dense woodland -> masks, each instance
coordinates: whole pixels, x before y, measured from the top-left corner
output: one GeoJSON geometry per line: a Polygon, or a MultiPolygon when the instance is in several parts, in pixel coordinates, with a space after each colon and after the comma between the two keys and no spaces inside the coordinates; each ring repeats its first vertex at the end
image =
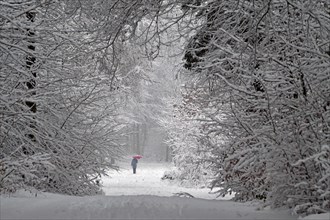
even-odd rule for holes
{"type": "Polygon", "coordinates": [[[260,199],[275,207],[290,207],[297,213],[322,213],[330,210],[330,6],[329,0],[166,0],[73,0],[67,1],[45,0],[0,0],[0,193],[9,193],[21,189],[32,189],[74,195],[92,195],[101,192],[98,178],[109,169],[118,169],[112,162],[126,153],[123,147],[130,137],[139,141],[136,151],[141,153],[144,138],[134,135],[147,124],[159,127],[166,135],[164,146],[169,147],[172,159],[178,170],[175,178],[195,185],[206,184],[219,189],[219,196],[234,192],[236,200],[243,201],[260,199]]]}

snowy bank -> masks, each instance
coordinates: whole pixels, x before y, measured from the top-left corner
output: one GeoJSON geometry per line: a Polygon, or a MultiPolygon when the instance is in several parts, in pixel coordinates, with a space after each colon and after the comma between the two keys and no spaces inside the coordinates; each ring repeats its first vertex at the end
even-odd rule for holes
{"type": "Polygon", "coordinates": [[[321,214],[315,214],[307,216],[303,218],[299,218],[299,219],[304,220],[329,220],[330,218],[330,213],[325,213],[321,214]]]}

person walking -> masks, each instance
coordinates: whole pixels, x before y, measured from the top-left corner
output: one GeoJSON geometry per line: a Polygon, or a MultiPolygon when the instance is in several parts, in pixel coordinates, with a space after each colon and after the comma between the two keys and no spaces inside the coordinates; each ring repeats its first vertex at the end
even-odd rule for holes
{"type": "Polygon", "coordinates": [[[137,158],[133,158],[131,162],[131,165],[133,169],[133,174],[136,174],[136,170],[138,161],[137,158]]]}

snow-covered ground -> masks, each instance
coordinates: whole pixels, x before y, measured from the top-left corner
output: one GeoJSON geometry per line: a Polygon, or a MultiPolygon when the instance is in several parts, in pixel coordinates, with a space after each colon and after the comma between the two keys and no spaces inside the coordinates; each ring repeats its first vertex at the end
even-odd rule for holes
{"type": "MultiPolygon", "coordinates": [[[[107,177],[103,178],[104,190],[106,195],[102,196],[79,197],[59,195],[47,193],[38,193],[37,197],[27,192],[19,192],[9,197],[4,195],[0,197],[0,219],[107,219],[298,219],[290,214],[288,210],[270,210],[269,208],[261,209],[256,204],[250,203],[237,203],[228,200],[229,196],[223,200],[215,199],[215,195],[209,194],[207,189],[189,189],[176,186],[167,181],[161,181],[160,179],[164,171],[170,169],[170,164],[162,163],[148,162],[141,159],[138,165],[137,174],[133,175],[129,166],[129,159],[120,163],[124,169],[120,172],[111,172],[111,178],[107,177]],[[196,198],[182,198],[172,195],[179,192],[187,192],[196,198]]],[[[314,217],[320,219],[329,219],[327,215],[319,215],[314,217]]],[[[313,219],[312,215],[307,219],[313,219]]]]}
{"type": "MultiPolygon", "coordinates": [[[[197,198],[212,199],[216,199],[216,195],[209,192],[211,190],[206,188],[204,189],[188,188],[180,187],[176,184],[168,180],[161,181],[161,177],[163,176],[164,172],[174,168],[172,166],[170,163],[160,162],[145,161],[145,159],[140,159],[137,169],[137,173],[133,175],[132,173],[132,169],[130,166],[131,158],[127,157],[126,160],[122,161],[118,164],[121,168],[120,172],[114,171],[110,172],[108,177],[104,177],[102,180],[104,187],[103,189],[106,195],[112,196],[125,195],[146,195],[169,196],[173,196],[173,194],[181,192],[186,192],[192,195],[197,198]]],[[[233,197],[229,195],[228,196],[219,198],[217,199],[226,200],[230,199],[233,197]]]]}

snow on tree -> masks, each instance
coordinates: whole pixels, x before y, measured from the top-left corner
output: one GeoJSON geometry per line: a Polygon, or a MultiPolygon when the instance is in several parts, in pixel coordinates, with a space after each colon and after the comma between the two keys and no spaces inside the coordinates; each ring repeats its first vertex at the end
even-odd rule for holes
{"type": "Polygon", "coordinates": [[[204,143],[210,143],[208,147],[213,154],[207,161],[213,160],[216,175],[213,185],[223,187],[221,193],[236,192],[236,199],[247,200],[258,198],[266,199],[274,206],[284,206],[295,207],[295,212],[312,213],[329,211],[329,160],[324,160],[329,154],[329,103],[330,79],[329,57],[330,15],[329,6],[326,1],[287,1],[243,1],[238,3],[234,1],[199,1],[186,6],[199,18],[202,25],[191,38],[187,46],[185,57],[185,67],[191,71],[192,82],[196,85],[197,102],[206,119],[201,121],[204,125],[206,132],[204,143]]]}
{"type": "Polygon", "coordinates": [[[150,90],[143,94],[144,61],[139,60],[140,48],[144,48],[147,59],[152,61],[161,54],[161,49],[173,42],[189,36],[184,57],[185,67],[189,73],[184,79],[185,86],[181,97],[169,96],[156,105],[166,106],[160,121],[169,134],[168,144],[172,147],[176,164],[194,178],[193,170],[202,167],[214,175],[213,187],[221,187],[220,195],[234,191],[238,200],[264,199],[275,207],[280,206],[293,207],[296,213],[327,212],[330,208],[329,162],[330,92],[330,13],[329,4],[326,0],[307,1],[261,0],[231,1],[176,0],[170,1],[91,1],[87,0],[67,2],[26,0],[0,1],[0,82],[1,86],[0,107],[0,187],[1,191],[13,191],[19,188],[30,187],[71,194],[92,194],[99,190],[96,179],[107,169],[112,167],[108,157],[117,157],[120,153],[118,141],[121,135],[125,116],[118,117],[119,112],[125,108],[125,100],[134,103],[130,107],[137,107],[142,115],[152,115],[148,105],[139,105],[139,100],[147,101],[150,90]],[[136,55],[129,55],[133,48],[139,51],[136,55]],[[133,40],[139,47],[134,47],[133,40]]]}
{"type": "Polygon", "coordinates": [[[128,128],[128,136],[127,141],[129,150],[159,160],[170,160],[170,148],[162,141],[166,136],[164,128],[158,122],[165,106],[164,99],[168,98],[175,90],[176,86],[175,75],[180,62],[183,50],[181,41],[185,32],[178,34],[176,25],[180,26],[182,16],[182,12],[179,5],[164,1],[158,1],[160,2],[147,9],[149,14],[144,17],[135,28],[133,44],[137,44],[128,51],[133,59],[138,64],[128,77],[134,83],[134,87],[127,88],[129,92],[128,101],[123,111],[127,120],[128,128]]]}
{"type": "Polygon", "coordinates": [[[125,43],[131,36],[145,6],[134,1],[129,2],[77,1],[68,2],[46,1],[28,1],[13,0],[9,1],[0,1],[0,52],[1,99],[0,104],[0,149],[0,190],[10,192],[23,188],[35,188],[55,192],[80,195],[99,193],[100,189],[98,177],[110,168],[115,168],[109,159],[121,156],[119,140],[122,134],[123,123],[118,118],[119,110],[123,103],[122,94],[125,85],[122,79],[132,68],[129,63],[125,64],[125,58],[121,53],[125,48],[125,43]]]}

